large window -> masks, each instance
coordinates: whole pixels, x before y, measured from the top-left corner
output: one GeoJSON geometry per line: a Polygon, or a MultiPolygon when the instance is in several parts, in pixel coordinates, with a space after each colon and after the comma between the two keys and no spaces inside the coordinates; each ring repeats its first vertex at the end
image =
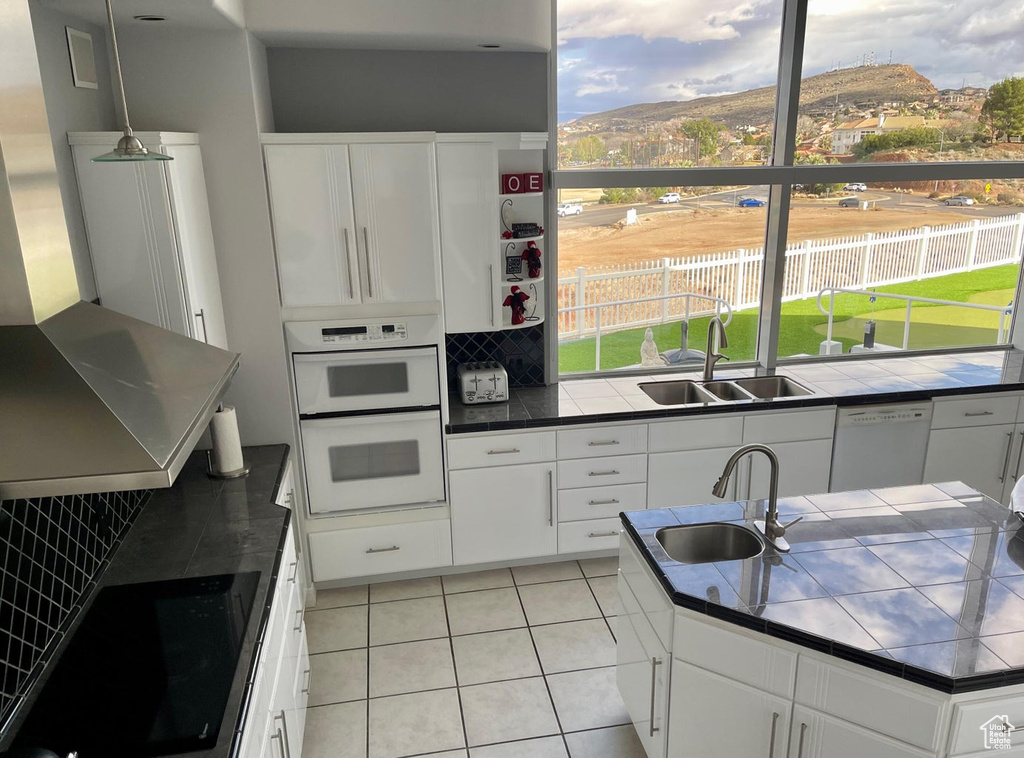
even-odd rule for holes
{"type": "Polygon", "coordinates": [[[729,321],[729,357],[773,365],[778,358],[881,350],[932,349],[1008,342],[1024,240],[1024,123],[1024,71],[1024,19],[999,0],[936,3],[922,0],[768,0],[745,2],[558,1],[558,169],[553,176],[562,210],[557,221],[559,373],[638,369],[647,328],[651,329],[665,369],[702,360],[708,320],[716,314],[729,321]]]}

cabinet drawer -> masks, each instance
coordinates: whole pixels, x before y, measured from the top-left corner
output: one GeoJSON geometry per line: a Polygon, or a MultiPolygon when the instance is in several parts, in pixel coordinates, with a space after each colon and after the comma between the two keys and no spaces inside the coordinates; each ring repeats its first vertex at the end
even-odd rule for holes
{"type": "Polygon", "coordinates": [[[647,488],[644,483],[616,485],[604,487],[590,487],[562,490],[558,491],[558,517],[560,522],[578,521],[587,519],[617,517],[619,513],[625,511],[642,510],[646,508],[647,488]]]}
{"type": "Polygon", "coordinates": [[[314,581],[324,581],[452,565],[451,532],[449,519],[436,520],[313,533],[309,535],[310,553],[314,581]]]}
{"type": "Polygon", "coordinates": [[[944,698],[933,695],[924,688],[881,673],[870,675],[832,665],[806,655],[801,655],[795,694],[795,702],[929,751],[938,750],[939,728],[942,722],[944,698]]]}
{"type": "Polygon", "coordinates": [[[778,644],[767,644],[742,634],[729,631],[702,619],[691,618],[687,612],[681,610],[676,613],[672,650],[675,658],[711,671],[750,686],[788,699],[792,697],[796,673],[797,653],[779,648],[778,644]]]}
{"type": "Polygon", "coordinates": [[[647,452],[647,425],[630,425],[628,426],[597,426],[593,428],[574,430],[561,430],[557,432],[557,455],[559,459],[584,458],[647,452]]]}
{"type": "Polygon", "coordinates": [[[776,443],[817,439],[829,439],[833,437],[836,413],[834,408],[806,411],[792,411],[784,413],[759,413],[745,418],[743,437],[744,443],[776,443]]]}
{"type": "Polygon", "coordinates": [[[1015,729],[1010,734],[1010,745],[1019,750],[1024,744],[1024,731],[1021,727],[1024,723],[1024,695],[1012,698],[1000,697],[968,703],[957,704],[954,708],[950,744],[950,755],[960,755],[980,752],[985,746],[983,740],[985,733],[982,728],[997,715],[1005,718],[1015,729]]]}
{"type": "Polygon", "coordinates": [[[738,446],[743,442],[743,419],[739,416],[716,416],[709,418],[695,418],[678,421],[649,424],[649,452],[665,452],[691,450],[698,450],[715,447],[738,446]]]}
{"type": "Polygon", "coordinates": [[[448,460],[450,469],[460,469],[550,461],[555,459],[555,432],[536,432],[490,436],[454,437],[448,439],[448,460]]]}
{"type": "Polygon", "coordinates": [[[567,489],[583,487],[592,488],[602,488],[607,485],[611,485],[646,482],[647,474],[647,456],[644,454],[558,461],[558,485],[567,489]]]}
{"type": "Polygon", "coordinates": [[[572,553],[596,550],[605,550],[617,548],[619,543],[619,535],[622,525],[618,517],[562,523],[558,524],[558,553],[572,553]]]}
{"type": "Polygon", "coordinates": [[[993,425],[994,424],[1014,423],[1017,417],[1019,397],[1015,396],[995,395],[988,395],[956,400],[935,400],[933,410],[932,429],[993,425]]]}

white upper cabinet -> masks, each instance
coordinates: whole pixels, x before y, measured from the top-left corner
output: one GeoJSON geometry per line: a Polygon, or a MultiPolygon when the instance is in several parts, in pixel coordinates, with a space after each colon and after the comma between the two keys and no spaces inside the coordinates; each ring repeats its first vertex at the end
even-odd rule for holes
{"type": "Polygon", "coordinates": [[[102,306],[224,349],[228,346],[200,146],[197,135],[188,133],[139,133],[146,146],[170,154],[175,160],[158,162],[94,163],[92,159],[113,149],[122,134],[111,132],[69,133],[99,299],[102,306]]]}
{"type": "Polygon", "coordinates": [[[308,137],[289,135],[297,144],[285,143],[281,136],[266,135],[264,149],[283,306],[288,307],[348,305],[371,303],[436,302],[439,298],[439,259],[434,147],[430,141],[400,142],[335,143],[336,135],[318,135],[324,142],[311,142],[308,137]]]}

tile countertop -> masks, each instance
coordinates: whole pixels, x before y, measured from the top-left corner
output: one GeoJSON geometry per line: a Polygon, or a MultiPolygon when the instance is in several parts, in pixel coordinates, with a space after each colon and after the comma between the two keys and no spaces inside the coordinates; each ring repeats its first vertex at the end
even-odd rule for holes
{"type": "MultiPolygon", "coordinates": [[[[928,355],[889,354],[881,358],[794,364],[781,367],[777,373],[793,378],[813,391],[812,395],[780,399],[663,407],[653,401],[637,386],[647,381],[700,380],[700,366],[691,371],[579,380],[565,380],[556,385],[514,389],[507,403],[464,406],[456,395],[450,396],[450,421],[445,430],[451,434],[660,418],[675,416],[819,406],[918,401],[941,396],[1024,389],[1024,351],[1003,349],[928,355]]],[[[733,369],[720,365],[714,378],[729,379],[754,375],[755,369],[733,369]]]]}
{"type": "MultiPolygon", "coordinates": [[[[249,697],[255,659],[269,619],[269,611],[291,512],[274,503],[288,456],[288,444],[243,448],[244,458],[252,465],[249,476],[226,481],[205,476],[206,452],[193,452],[172,488],[154,490],[119,546],[117,546],[89,601],[105,586],[239,572],[260,571],[260,579],[217,742],[212,749],[187,753],[198,758],[226,758],[235,751],[240,719],[249,697]]],[[[40,681],[12,724],[11,732],[14,736],[46,681],[40,681]]],[[[48,670],[63,651],[89,607],[87,603],[70,629],[48,670]]]]}
{"type": "Polygon", "coordinates": [[[751,524],[755,518],[763,518],[764,500],[629,512],[621,515],[627,531],[676,604],[945,692],[966,692],[1024,683],[1024,528],[1018,516],[960,482],[779,499],[780,521],[804,516],[786,535],[793,550],[781,555],[770,546],[757,558],[701,564],[680,564],[669,557],[655,537],[661,527],[715,521],[751,524]]]}

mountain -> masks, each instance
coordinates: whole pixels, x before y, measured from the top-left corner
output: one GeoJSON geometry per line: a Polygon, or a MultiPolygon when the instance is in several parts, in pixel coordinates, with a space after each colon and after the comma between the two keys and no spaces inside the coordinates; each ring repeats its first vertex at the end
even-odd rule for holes
{"type": "MultiPolygon", "coordinates": [[[[802,79],[800,99],[800,112],[807,115],[830,114],[839,106],[869,106],[896,101],[908,102],[930,98],[938,92],[933,84],[909,65],[891,64],[840,69],[802,79]]],[[[705,97],[686,101],[670,101],[626,106],[575,119],[577,123],[587,125],[590,131],[632,130],[653,123],[705,117],[729,127],[764,124],[773,120],[776,88],[772,86],[726,95],[705,97]]]]}

